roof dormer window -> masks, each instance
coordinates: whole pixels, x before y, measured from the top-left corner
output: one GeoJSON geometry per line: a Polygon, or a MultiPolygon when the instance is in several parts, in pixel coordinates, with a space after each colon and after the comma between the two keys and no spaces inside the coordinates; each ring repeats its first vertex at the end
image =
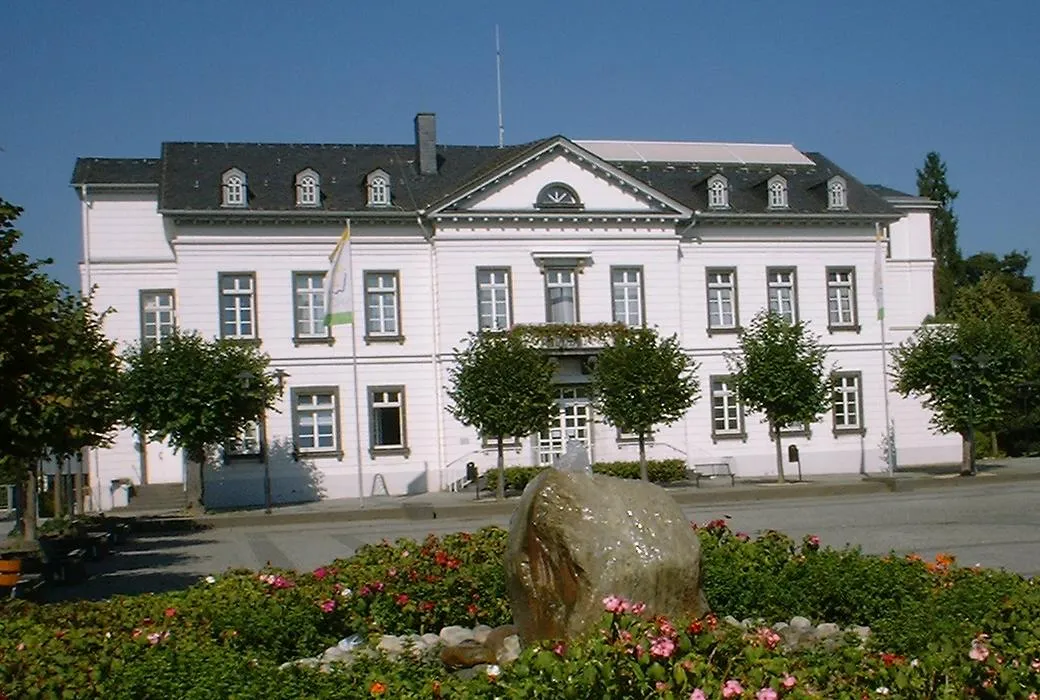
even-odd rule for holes
{"type": "Polygon", "coordinates": [[[768,205],[770,209],[783,209],[788,207],[788,189],[786,180],[781,176],[777,175],[769,179],[767,188],[768,194],[768,205]]]}
{"type": "Polygon", "coordinates": [[[844,179],[838,175],[830,179],[827,184],[828,202],[828,208],[833,210],[838,209],[848,209],[847,196],[847,185],[844,179]]]}
{"type": "Polygon", "coordinates": [[[311,169],[307,169],[297,173],[295,182],[296,192],[296,205],[300,207],[316,207],[320,205],[320,179],[317,173],[311,169]]]}
{"type": "Polygon", "coordinates": [[[541,189],[536,198],[535,207],[540,208],[573,209],[582,207],[581,202],[575,190],[563,183],[556,182],[547,185],[541,189]]]}
{"type": "Polygon", "coordinates": [[[728,208],[729,204],[728,197],[728,183],[724,176],[718,174],[711,177],[708,181],[707,187],[708,197],[708,204],[710,208],[717,209],[728,208]]]}
{"type": "Polygon", "coordinates": [[[246,178],[244,173],[235,167],[222,174],[222,206],[231,207],[242,207],[246,206],[246,178]]]}
{"type": "Polygon", "coordinates": [[[368,202],[368,206],[378,207],[390,205],[391,201],[390,178],[383,170],[376,170],[369,174],[367,178],[368,202]]]}

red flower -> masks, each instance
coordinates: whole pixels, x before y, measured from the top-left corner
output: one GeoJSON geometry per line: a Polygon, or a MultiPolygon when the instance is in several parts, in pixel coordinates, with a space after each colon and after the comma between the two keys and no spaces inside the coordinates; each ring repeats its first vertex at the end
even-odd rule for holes
{"type": "Polygon", "coordinates": [[[376,680],[370,687],[370,693],[373,695],[382,695],[386,690],[386,685],[376,680]]]}
{"type": "Polygon", "coordinates": [[[432,611],[435,607],[435,603],[428,601],[422,601],[418,606],[419,612],[425,612],[432,611]]]}
{"type": "Polygon", "coordinates": [[[469,615],[475,617],[479,610],[477,604],[469,604],[467,607],[467,611],[469,615]]]}
{"type": "Polygon", "coordinates": [[[691,636],[700,634],[703,630],[703,626],[700,620],[694,620],[688,625],[687,629],[687,633],[691,635],[691,636]]]}
{"type": "Polygon", "coordinates": [[[409,601],[408,595],[402,593],[397,596],[395,600],[396,604],[402,607],[406,605],[409,601]]]}
{"type": "Polygon", "coordinates": [[[170,607],[165,609],[164,614],[165,618],[173,618],[176,614],[176,608],[170,607]]]}

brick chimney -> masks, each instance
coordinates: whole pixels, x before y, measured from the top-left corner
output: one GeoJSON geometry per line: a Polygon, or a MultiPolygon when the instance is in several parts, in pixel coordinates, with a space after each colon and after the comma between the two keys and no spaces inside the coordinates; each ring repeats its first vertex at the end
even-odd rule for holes
{"type": "Polygon", "coordinates": [[[417,153],[417,158],[419,173],[423,175],[433,175],[438,173],[436,146],[436,117],[434,113],[418,113],[415,118],[415,137],[417,153]]]}

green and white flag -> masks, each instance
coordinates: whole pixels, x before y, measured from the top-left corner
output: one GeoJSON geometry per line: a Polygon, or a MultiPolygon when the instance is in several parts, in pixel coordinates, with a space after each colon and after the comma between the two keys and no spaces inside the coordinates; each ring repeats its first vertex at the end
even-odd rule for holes
{"type": "Polygon", "coordinates": [[[351,276],[350,224],[348,220],[342,235],[336,247],[330,256],[331,268],[325,280],[325,321],[328,326],[353,325],[352,283],[351,276]]]}
{"type": "Polygon", "coordinates": [[[884,269],[887,247],[887,240],[881,227],[877,225],[875,240],[874,283],[874,295],[877,307],[877,316],[878,320],[884,320],[884,269]]]}

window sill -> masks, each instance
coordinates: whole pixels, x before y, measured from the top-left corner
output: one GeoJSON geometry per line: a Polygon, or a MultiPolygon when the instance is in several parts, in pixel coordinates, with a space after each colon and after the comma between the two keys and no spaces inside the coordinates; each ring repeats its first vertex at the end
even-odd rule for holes
{"type": "Polygon", "coordinates": [[[305,459],[320,458],[326,458],[333,457],[339,460],[343,460],[343,452],[340,450],[294,450],[293,455],[294,460],[298,462],[305,459]]]}
{"type": "Polygon", "coordinates": [[[832,429],[835,439],[843,435],[849,435],[864,436],[866,433],[866,427],[860,427],[856,428],[850,427],[835,427],[832,429]]]}
{"type": "Polygon", "coordinates": [[[852,325],[828,325],[828,332],[834,334],[832,333],[853,332],[859,334],[862,328],[859,324],[852,325]]]}
{"type": "Polygon", "coordinates": [[[748,437],[746,432],[742,432],[738,433],[712,433],[712,440],[714,444],[720,441],[734,441],[739,440],[742,442],[746,442],[748,437]]]}
{"type": "Polygon", "coordinates": [[[293,343],[296,347],[308,345],[325,345],[332,346],[335,341],[334,337],[330,336],[324,337],[293,337],[293,343]]]}
{"type": "Polygon", "coordinates": [[[220,339],[230,342],[247,346],[260,347],[263,341],[259,338],[250,338],[228,337],[224,337],[220,339]]]}
{"type": "Polygon", "coordinates": [[[364,341],[366,344],[379,343],[396,343],[404,345],[405,337],[401,335],[366,335],[364,337],[364,341]]]}
{"type": "Polygon", "coordinates": [[[411,450],[406,446],[400,447],[370,447],[369,453],[371,458],[375,459],[379,457],[392,456],[400,456],[409,457],[411,450]]]}
{"type": "Polygon", "coordinates": [[[732,335],[741,333],[742,328],[739,326],[727,327],[708,327],[706,330],[708,336],[710,337],[714,335],[732,335]]]}

